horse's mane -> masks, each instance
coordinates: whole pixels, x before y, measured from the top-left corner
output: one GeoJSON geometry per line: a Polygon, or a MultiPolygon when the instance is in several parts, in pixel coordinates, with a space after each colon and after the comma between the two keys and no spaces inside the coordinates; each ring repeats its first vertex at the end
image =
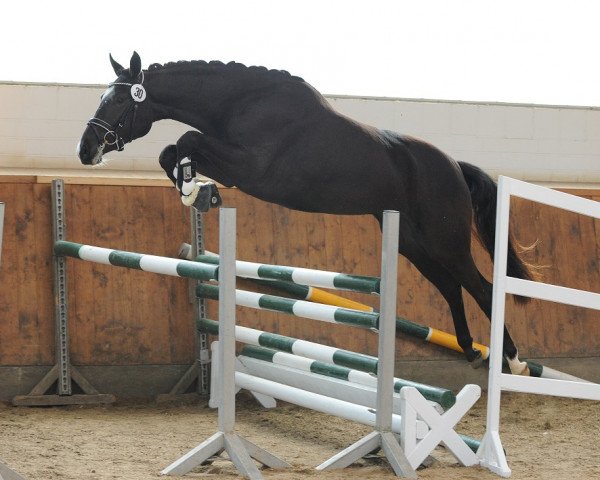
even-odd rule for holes
{"type": "Polygon", "coordinates": [[[163,64],[156,63],[152,64],[148,67],[148,71],[166,70],[166,69],[179,71],[200,70],[208,68],[219,68],[233,70],[244,71],[261,74],[274,78],[280,77],[281,78],[303,81],[302,78],[295,76],[284,70],[280,70],[268,69],[262,66],[248,66],[233,61],[226,64],[220,61],[213,61],[194,60],[190,61],[182,61],[170,62],[163,64]]]}

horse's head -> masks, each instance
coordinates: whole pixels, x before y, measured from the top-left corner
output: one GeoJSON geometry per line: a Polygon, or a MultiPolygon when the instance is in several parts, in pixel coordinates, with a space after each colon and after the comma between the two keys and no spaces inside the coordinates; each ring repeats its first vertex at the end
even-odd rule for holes
{"type": "Polygon", "coordinates": [[[148,133],[152,125],[152,108],[144,84],[144,73],[141,67],[141,59],[135,51],[131,57],[129,69],[125,69],[110,56],[110,60],[117,78],[101,96],[101,103],[93,118],[89,120],[87,126],[77,147],[77,153],[82,163],[88,165],[96,165],[102,162],[102,154],[115,150],[122,151],[125,144],[148,133]]]}

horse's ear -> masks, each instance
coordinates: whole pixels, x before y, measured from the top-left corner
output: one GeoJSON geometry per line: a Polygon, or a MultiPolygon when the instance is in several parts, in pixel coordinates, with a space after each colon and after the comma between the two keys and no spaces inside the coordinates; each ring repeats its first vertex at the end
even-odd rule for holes
{"type": "Polygon", "coordinates": [[[109,54],[110,61],[113,68],[117,76],[120,76],[123,71],[125,70],[124,67],[114,60],[111,54],[109,54]]]}
{"type": "Polygon", "coordinates": [[[134,51],[130,61],[130,66],[129,70],[131,78],[133,79],[137,79],[141,72],[141,59],[138,53],[134,51]]]}

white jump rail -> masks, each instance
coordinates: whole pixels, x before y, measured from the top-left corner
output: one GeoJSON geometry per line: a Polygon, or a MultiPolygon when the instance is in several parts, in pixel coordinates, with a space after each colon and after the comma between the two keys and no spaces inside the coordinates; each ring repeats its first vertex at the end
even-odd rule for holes
{"type": "Polygon", "coordinates": [[[506,294],[512,294],[586,308],[600,310],[600,294],[591,292],[514,278],[507,275],[507,263],[510,198],[514,196],[598,219],[600,215],[600,203],[506,177],[500,176],[498,184],[498,193],[493,283],[492,326],[491,333],[486,432],[478,452],[480,465],[503,477],[507,477],[511,475],[499,434],[500,412],[500,399],[502,390],[516,392],[594,400],[600,400],[600,385],[593,383],[542,378],[514,376],[502,373],[502,351],[506,294]]]}

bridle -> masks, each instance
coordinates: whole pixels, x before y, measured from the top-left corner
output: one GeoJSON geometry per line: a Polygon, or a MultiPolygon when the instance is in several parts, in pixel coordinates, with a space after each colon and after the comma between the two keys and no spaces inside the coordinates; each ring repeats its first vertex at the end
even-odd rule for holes
{"type": "Polygon", "coordinates": [[[109,88],[118,85],[129,86],[132,99],[133,100],[116,121],[113,126],[104,120],[97,117],[91,118],[87,123],[91,128],[97,138],[99,143],[102,143],[101,150],[107,145],[115,145],[118,151],[124,150],[125,143],[132,142],[133,129],[139,104],[145,100],[146,96],[146,92],[143,86],[144,74],[142,70],[140,83],[114,82],[109,84],[109,88]],[[129,140],[125,141],[118,131],[126,124],[127,120],[131,114],[129,140]],[[98,133],[95,127],[98,127],[104,131],[103,138],[98,133]]]}

